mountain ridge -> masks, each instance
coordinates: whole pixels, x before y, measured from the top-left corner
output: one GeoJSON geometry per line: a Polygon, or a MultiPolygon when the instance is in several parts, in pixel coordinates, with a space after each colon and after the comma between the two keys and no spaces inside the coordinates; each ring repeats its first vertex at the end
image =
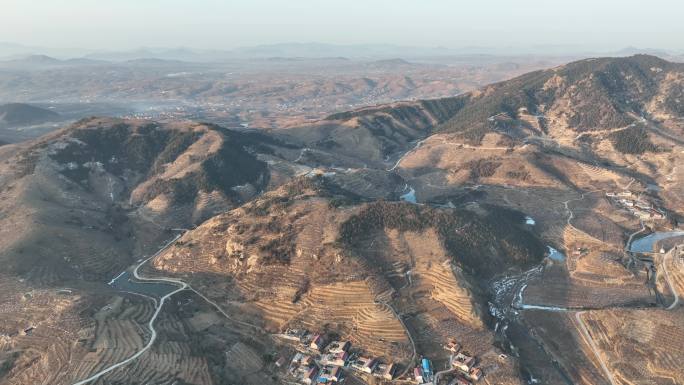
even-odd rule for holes
{"type": "Polygon", "coordinates": [[[0,105],[0,126],[10,126],[8,127],[36,124],[52,121],[59,119],[60,115],[57,113],[46,109],[23,103],[10,103],[8,104],[0,105]]]}

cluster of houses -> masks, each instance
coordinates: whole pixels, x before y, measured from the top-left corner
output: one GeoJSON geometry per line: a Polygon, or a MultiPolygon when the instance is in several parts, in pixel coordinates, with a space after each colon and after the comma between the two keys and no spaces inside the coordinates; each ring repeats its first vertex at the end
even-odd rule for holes
{"type": "MultiPolygon", "coordinates": [[[[372,375],[387,380],[393,380],[397,367],[392,363],[381,363],[377,358],[362,356],[351,352],[351,343],[347,341],[333,341],[328,343],[323,335],[309,333],[308,331],[299,329],[289,329],[279,336],[297,343],[297,352],[292,359],[288,367],[288,373],[304,385],[319,384],[334,384],[340,382],[345,370],[353,370],[361,374],[372,375]]],[[[285,357],[281,357],[276,362],[276,366],[281,367],[286,363],[285,357]]]]}
{"type": "Polygon", "coordinates": [[[447,343],[444,348],[454,354],[456,355],[454,357],[452,354],[451,365],[458,373],[450,383],[449,385],[469,385],[480,380],[482,378],[483,374],[482,370],[478,367],[476,367],[477,361],[476,357],[472,356],[464,351],[461,351],[461,347],[457,342],[452,340],[447,343]]]}
{"type": "Polygon", "coordinates": [[[413,373],[415,382],[419,384],[431,384],[434,379],[434,375],[432,363],[429,359],[423,358],[420,365],[415,368],[413,373]]]}
{"type": "Polygon", "coordinates": [[[625,208],[641,220],[656,220],[665,219],[665,214],[646,200],[641,197],[635,197],[633,193],[629,191],[622,191],[624,192],[612,193],[606,193],[607,197],[612,198],[615,203],[625,208]]]}
{"type": "MultiPolygon", "coordinates": [[[[482,370],[476,366],[477,361],[476,358],[461,350],[461,346],[454,340],[451,340],[443,346],[445,350],[451,352],[450,366],[454,369],[449,372],[456,372],[456,375],[448,385],[469,385],[480,380],[483,375],[482,370]]],[[[413,369],[413,378],[415,383],[420,384],[427,384],[432,385],[435,380],[435,375],[432,363],[428,358],[422,358],[420,365],[413,369]]]]}
{"type": "MultiPolygon", "coordinates": [[[[392,362],[384,363],[374,357],[364,356],[352,351],[352,344],[348,341],[336,341],[328,342],[323,335],[312,333],[303,329],[289,329],[278,337],[295,342],[297,351],[287,367],[287,372],[299,382],[306,385],[321,384],[334,384],[342,382],[345,372],[353,372],[358,375],[367,376],[373,376],[383,380],[390,381],[395,379],[397,368],[392,362]]],[[[451,340],[442,347],[451,353],[450,366],[450,373],[457,373],[449,385],[471,385],[481,379],[483,375],[482,370],[476,366],[477,358],[461,350],[461,346],[454,340],[451,340]]],[[[418,384],[432,384],[435,380],[435,374],[432,363],[428,358],[422,358],[419,365],[412,372],[414,382],[418,384]]],[[[284,367],[288,361],[282,356],[274,363],[278,367],[284,367]]],[[[407,381],[411,378],[402,378],[407,381]]]]}

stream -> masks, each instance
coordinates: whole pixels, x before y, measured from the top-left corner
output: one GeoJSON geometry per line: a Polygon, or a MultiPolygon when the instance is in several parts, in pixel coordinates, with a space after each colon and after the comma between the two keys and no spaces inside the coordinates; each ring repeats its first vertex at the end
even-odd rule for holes
{"type": "MultiPolygon", "coordinates": [[[[520,321],[520,310],[538,310],[554,312],[561,312],[570,310],[562,307],[524,304],[524,292],[529,282],[534,280],[541,276],[544,267],[543,263],[517,274],[512,274],[496,278],[489,283],[492,294],[489,304],[489,312],[496,320],[494,331],[503,349],[511,354],[519,356],[520,349],[514,345],[513,340],[523,338],[532,338],[532,336],[525,337],[525,332],[520,321]],[[515,335],[510,335],[513,328],[515,335]]],[[[656,232],[631,241],[627,246],[630,253],[653,253],[658,242],[675,237],[684,236],[684,231],[671,231],[667,232],[656,232]]],[[[566,256],[551,246],[547,246],[549,260],[564,262],[566,256]]],[[[562,367],[556,362],[550,359],[550,363],[568,384],[573,383],[562,367]]],[[[539,380],[535,378],[529,367],[522,367],[522,371],[526,374],[529,384],[538,383],[539,380]]],[[[526,216],[526,224],[532,225],[533,219],[526,216]]]]}

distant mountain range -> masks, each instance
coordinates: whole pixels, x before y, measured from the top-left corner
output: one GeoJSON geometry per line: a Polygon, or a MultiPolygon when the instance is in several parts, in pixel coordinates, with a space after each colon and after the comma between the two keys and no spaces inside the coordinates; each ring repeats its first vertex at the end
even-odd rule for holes
{"type": "Polygon", "coordinates": [[[545,45],[510,47],[469,46],[456,48],[407,46],[388,44],[333,44],[313,42],[305,43],[283,43],[248,46],[231,49],[197,49],[185,47],[170,48],[164,47],[143,47],[131,50],[111,51],[80,49],[60,49],[19,45],[10,43],[0,43],[0,57],[9,60],[35,55],[47,55],[62,59],[78,57],[89,59],[112,61],[124,61],[147,58],[196,62],[218,62],[239,59],[283,57],[284,58],[327,58],[338,57],[388,59],[400,57],[405,58],[482,55],[508,56],[515,55],[578,56],[625,56],[637,54],[651,54],[671,58],[684,56],[684,52],[660,49],[628,47],[615,51],[594,50],[579,46],[557,45],[545,45]]]}

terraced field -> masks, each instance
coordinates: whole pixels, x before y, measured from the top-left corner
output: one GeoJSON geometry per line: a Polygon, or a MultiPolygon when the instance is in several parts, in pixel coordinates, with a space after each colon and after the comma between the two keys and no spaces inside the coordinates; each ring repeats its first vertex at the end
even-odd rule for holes
{"type": "Polygon", "coordinates": [[[481,311],[473,298],[472,289],[460,270],[452,265],[446,254],[437,235],[434,231],[427,231],[423,233],[402,233],[402,238],[406,244],[409,254],[415,263],[411,271],[412,283],[409,289],[414,297],[419,296],[424,292],[428,292],[431,300],[438,302],[444,306],[461,322],[475,328],[480,328],[484,326],[481,317],[481,311]]]}
{"type": "Polygon", "coordinates": [[[343,337],[351,339],[354,344],[362,347],[370,353],[383,356],[391,352],[402,353],[398,358],[407,358],[408,338],[401,324],[390,309],[386,306],[376,302],[378,296],[371,288],[368,281],[357,281],[343,282],[322,286],[315,286],[302,301],[305,309],[301,316],[293,320],[293,324],[300,324],[312,330],[319,330],[321,325],[335,325],[342,330],[347,331],[343,337]]]}
{"type": "Polygon", "coordinates": [[[649,310],[610,310],[586,312],[582,316],[591,337],[599,348],[600,352],[616,379],[623,383],[653,384],[680,383],[684,381],[684,357],[681,353],[681,348],[684,344],[684,317],[681,311],[649,310]]]}
{"type": "Polygon", "coordinates": [[[13,359],[14,367],[5,374],[4,380],[12,384],[20,384],[33,383],[33,378],[40,378],[42,384],[58,383],[66,377],[72,358],[80,356],[82,348],[74,343],[93,325],[88,319],[80,316],[79,313],[87,310],[91,299],[72,290],[57,291],[53,289],[36,288],[31,286],[26,282],[0,273],[0,292],[4,293],[0,300],[0,353],[0,357],[9,352],[17,356],[13,359]]]}
{"type": "Polygon", "coordinates": [[[655,302],[655,297],[645,284],[646,274],[642,271],[632,272],[626,269],[619,261],[619,255],[599,250],[593,250],[586,254],[566,256],[566,261],[549,263],[540,277],[529,283],[524,292],[524,303],[529,304],[578,308],[598,308],[614,306],[636,305],[647,306],[655,302]]]}
{"type": "Polygon", "coordinates": [[[140,297],[132,296],[131,298],[125,297],[115,297],[94,315],[95,325],[90,331],[89,341],[91,341],[86,348],[86,354],[74,361],[71,378],[75,381],[86,378],[108,367],[114,363],[122,361],[133,355],[144,346],[149,334],[146,324],[154,312],[154,305],[150,300],[140,297]]]}
{"type": "MultiPolygon", "coordinates": [[[[140,383],[169,384],[180,381],[190,384],[203,385],[210,385],[214,383],[209,371],[206,359],[193,345],[194,341],[181,319],[174,315],[164,312],[161,318],[157,321],[156,325],[159,336],[153,347],[132,363],[124,367],[109,373],[92,383],[102,385],[114,383],[128,383],[135,380],[140,383]]],[[[111,360],[109,363],[118,361],[111,360]]]]}

